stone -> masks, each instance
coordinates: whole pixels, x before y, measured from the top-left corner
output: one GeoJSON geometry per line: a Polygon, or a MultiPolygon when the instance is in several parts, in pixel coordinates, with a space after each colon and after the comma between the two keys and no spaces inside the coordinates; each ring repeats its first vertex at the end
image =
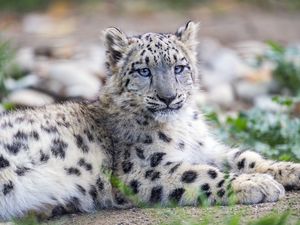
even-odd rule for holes
{"type": "Polygon", "coordinates": [[[251,72],[252,72],[252,68],[250,67],[242,61],[237,53],[233,50],[225,47],[216,41],[208,39],[210,40],[205,40],[201,41],[198,51],[199,58],[201,63],[201,67],[202,83],[204,86],[209,88],[218,85],[222,83],[229,83],[235,80],[245,76],[251,72]]]}
{"type": "Polygon", "coordinates": [[[234,103],[235,99],[234,93],[232,88],[230,84],[224,83],[222,84],[217,85],[214,87],[209,89],[207,94],[207,98],[206,100],[208,104],[215,104],[220,105],[224,107],[230,107],[234,103]]]}
{"type": "Polygon", "coordinates": [[[12,91],[26,88],[36,86],[38,86],[40,79],[37,75],[33,74],[29,74],[29,75],[23,77],[17,80],[10,78],[9,77],[6,81],[5,79],[5,87],[10,91],[12,91]]]}
{"type": "Polygon", "coordinates": [[[31,71],[34,69],[35,63],[34,54],[33,49],[28,47],[26,47],[19,49],[16,53],[15,62],[18,67],[23,71],[31,71]]]}
{"type": "Polygon", "coordinates": [[[262,95],[267,95],[267,94],[269,91],[271,84],[271,82],[262,82],[260,83],[252,82],[245,80],[241,80],[235,83],[234,84],[234,89],[238,99],[253,103],[255,97],[262,95]]]}
{"type": "Polygon", "coordinates": [[[7,96],[7,101],[16,105],[27,106],[33,107],[47,105],[45,104],[50,104],[54,102],[54,99],[50,96],[40,92],[33,90],[28,89],[25,89],[21,90],[15,91],[11,93],[7,96]]]}
{"type": "Polygon", "coordinates": [[[40,74],[44,77],[44,81],[40,84],[42,88],[57,95],[65,97],[81,97],[89,99],[96,97],[100,89],[101,85],[100,80],[95,76],[85,70],[81,68],[80,64],[76,64],[70,61],[68,62],[53,62],[45,63],[42,68],[40,74]]]}
{"type": "Polygon", "coordinates": [[[287,111],[287,107],[281,105],[276,103],[277,102],[272,101],[272,97],[268,95],[262,95],[255,97],[254,102],[254,106],[260,109],[267,111],[278,111],[280,112],[287,111]]]}

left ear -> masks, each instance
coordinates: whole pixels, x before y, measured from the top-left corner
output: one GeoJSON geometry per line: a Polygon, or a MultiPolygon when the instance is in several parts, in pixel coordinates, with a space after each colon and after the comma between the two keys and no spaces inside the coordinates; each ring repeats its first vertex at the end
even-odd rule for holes
{"type": "Polygon", "coordinates": [[[128,46],[128,41],[127,37],[123,32],[118,29],[113,27],[114,28],[109,28],[104,31],[104,40],[107,52],[108,62],[112,67],[116,66],[116,65],[124,55],[125,52],[128,46]]]}
{"type": "Polygon", "coordinates": [[[185,44],[190,50],[194,50],[195,49],[197,44],[198,44],[197,39],[197,35],[199,28],[199,23],[195,23],[191,21],[189,21],[186,25],[179,28],[175,34],[178,39],[179,40],[185,44]]]}

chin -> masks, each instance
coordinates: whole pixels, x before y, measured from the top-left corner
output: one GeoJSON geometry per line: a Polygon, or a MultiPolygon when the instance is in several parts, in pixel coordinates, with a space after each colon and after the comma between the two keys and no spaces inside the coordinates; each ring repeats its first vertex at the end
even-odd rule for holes
{"type": "Polygon", "coordinates": [[[166,109],[168,110],[165,110],[157,111],[153,113],[154,117],[155,120],[159,122],[166,123],[164,122],[169,122],[177,119],[179,114],[181,110],[182,109],[172,110],[166,109]]]}

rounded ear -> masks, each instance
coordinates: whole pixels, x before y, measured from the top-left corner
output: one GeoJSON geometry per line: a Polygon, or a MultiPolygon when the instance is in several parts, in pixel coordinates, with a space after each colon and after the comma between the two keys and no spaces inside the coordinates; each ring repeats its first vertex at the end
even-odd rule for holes
{"type": "Polygon", "coordinates": [[[113,27],[114,28],[107,28],[104,32],[104,40],[107,51],[108,63],[112,66],[116,65],[120,60],[125,52],[128,46],[128,40],[126,35],[118,29],[113,27]]]}
{"type": "Polygon", "coordinates": [[[189,49],[194,50],[195,48],[198,43],[197,39],[197,35],[199,28],[199,23],[195,23],[191,21],[189,21],[186,25],[179,28],[175,34],[178,39],[179,40],[185,44],[189,49]]]}

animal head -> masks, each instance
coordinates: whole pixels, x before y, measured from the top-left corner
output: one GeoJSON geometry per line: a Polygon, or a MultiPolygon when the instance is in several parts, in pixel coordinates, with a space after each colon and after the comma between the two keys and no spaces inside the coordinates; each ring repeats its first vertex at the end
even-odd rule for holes
{"type": "Polygon", "coordinates": [[[181,27],[174,33],[146,33],[142,35],[129,37],[117,28],[108,28],[104,33],[107,52],[107,60],[106,64],[110,78],[108,82],[108,88],[113,89],[114,93],[118,93],[120,101],[116,103],[124,109],[131,111],[142,110],[157,119],[168,118],[182,110],[190,98],[195,87],[195,81],[197,77],[196,46],[197,45],[196,36],[198,29],[198,24],[189,21],[185,26],[181,27]]]}

